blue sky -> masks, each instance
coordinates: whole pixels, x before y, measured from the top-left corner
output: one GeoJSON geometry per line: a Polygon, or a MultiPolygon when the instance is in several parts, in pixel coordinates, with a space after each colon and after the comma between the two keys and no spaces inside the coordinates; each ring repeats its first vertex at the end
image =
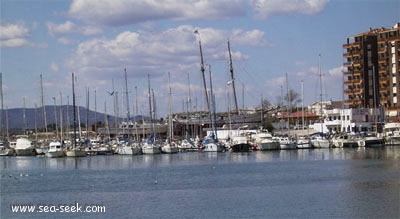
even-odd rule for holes
{"type": "MultiPolygon", "coordinates": [[[[226,85],[230,79],[226,40],[230,40],[239,106],[251,108],[260,105],[261,96],[273,103],[277,103],[282,92],[286,92],[286,72],[288,76],[288,87],[301,94],[301,80],[304,86],[304,105],[319,101],[319,62],[323,76],[323,99],[342,100],[343,45],[347,37],[366,31],[370,28],[393,27],[400,19],[400,0],[338,0],[334,1],[322,0],[171,0],[162,1],[142,0],[85,0],[63,1],[37,0],[1,0],[0,57],[1,61],[0,70],[3,74],[4,106],[8,108],[19,108],[25,106],[30,108],[41,105],[40,73],[43,77],[45,105],[54,105],[54,96],[59,106],[63,95],[63,104],[67,103],[67,95],[72,104],[71,72],[77,76],[77,101],[79,105],[86,106],[86,88],[90,91],[90,108],[94,109],[94,91],[96,90],[97,110],[113,112],[113,99],[106,91],[118,91],[120,114],[126,114],[124,91],[124,67],[127,71],[131,116],[136,102],[145,115],[148,110],[147,76],[150,75],[150,82],[155,94],[158,114],[162,118],[168,111],[168,86],[172,89],[173,112],[182,111],[190,87],[193,110],[205,108],[205,98],[201,79],[198,40],[202,42],[205,64],[211,66],[213,88],[218,112],[233,107],[231,87],[226,85]],[[170,83],[168,83],[168,72],[170,72],[170,83]],[[199,35],[193,34],[198,29],[199,35]]],[[[207,87],[209,77],[207,68],[207,87]]]]}

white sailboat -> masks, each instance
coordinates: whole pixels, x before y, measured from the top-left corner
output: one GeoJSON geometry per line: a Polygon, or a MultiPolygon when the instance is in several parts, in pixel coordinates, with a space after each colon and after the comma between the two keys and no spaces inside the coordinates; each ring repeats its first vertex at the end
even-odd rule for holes
{"type": "Polygon", "coordinates": [[[74,79],[74,75],[72,72],[72,82],[73,100],[73,124],[74,132],[72,140],[73,140],[72,145],[73,143],[72,148],[66,151],[65,154],[68,157],[82,157],[86,156],[86,152],[77,147],[76,136],[76,122],[77,124],[76,117],[76,113],[75,96],[75,92],[74,83],[75,77],[74,79]]]}
{"type": "Polygon", "coordinates": [[[225,145],[220,142],[216,134],[215,119],[215,99],[213,94],[211,74],[211,67],[209,64],[210,82],[210,94],[212,106],[212,110],[208,111],[210,112],[211,128],[211,134],[208,136],[206,138],[203,142],[203,144],[201,148],[202,151],[207,152],[225,152],[226,150],[225,145]]]}
{"type": "MultiPolygon", "coordinates": [[[[171,154],[172,153],[177,153],[178,151],[178,147],[176,143],[177,142],[174,142],[172,137],[173,135],[173,129],[172,110],[172,104],[171,95],[172,97],[171,88],[169,84],[169,89],[168,106],[169,110],[168,121],[168,133],[167,131],[168,136],[166,140],[162,146],[161,147],[162,152],[171,154]]],[[[170,85],[170,73],[168,73],[169,83],[170,85]]]]}
{"type": "Polygon", "coordinates": [[[160,142],[156,139],[156,135],[154,133],[154,126],[153,115],[154,111],[152,107],[151,93],[150,84],[150,75],[148,75],[148,87],[149,107],[150,111],[151,129],[151,133],[152,133],[146,142],[143,144],[142,149],[143,154],[160,154],[161,152],[161,147],[160,142]]]}
{"type": "Polygon", "coordinates": [[[323,121],[322,123],[323,118],[322,101],[322,77],[321,66],[320,61],[321,55],[319,55],[319,70],[320,88],[320,112],[321,122],[320,120],[321,128],[321,132],[322,133],[313,135],[311,141],[312,146],[316,148],[329,148],[330,146],[330,142],[325,136],[323,132],[323,121]]]}

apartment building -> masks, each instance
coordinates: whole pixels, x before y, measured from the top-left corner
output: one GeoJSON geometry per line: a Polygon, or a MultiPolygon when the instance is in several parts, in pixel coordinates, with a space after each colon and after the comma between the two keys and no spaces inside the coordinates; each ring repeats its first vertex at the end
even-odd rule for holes
{"type": "Polygon", "coordinates": [[[387,116],[400,116],[400,23],[396,23],[392,28],[381,28],[371,29],[365,32],[347,38],[347,42],[343,45],[344,51],[343,57],[345,70],[343,74],[344,78],[344,103],[347,108],[369,108],[384,107],[387,116]]]}

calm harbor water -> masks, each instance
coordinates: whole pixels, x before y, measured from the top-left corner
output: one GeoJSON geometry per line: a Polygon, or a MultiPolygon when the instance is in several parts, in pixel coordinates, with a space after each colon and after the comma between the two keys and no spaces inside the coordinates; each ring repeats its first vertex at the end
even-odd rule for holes
{"type": "Polygon", "coordinates": [[[0,218],[400,218],[400,147],[375,148],[320,149],[277,151],[255,151],[247,153],[211,153],[193,152],[173,154],[130,156],[95,156],[79,158],[13,157],[0,157],[0,206],[0,218]],[[76,204],[103,205],[106,212],[96,213],[82,212],[78,213],[64,212],[51,213],[47,212],[21,213],[12,212],[10,205],[16,204],[45,205],[76,204]]]}

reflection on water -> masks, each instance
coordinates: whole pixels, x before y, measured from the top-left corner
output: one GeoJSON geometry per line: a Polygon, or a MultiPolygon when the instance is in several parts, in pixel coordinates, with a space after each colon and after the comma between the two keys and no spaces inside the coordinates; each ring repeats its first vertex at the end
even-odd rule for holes
{"type": "Polygon", "coordinates": [[[366,159],[389,160],[400,160],[400,147],[387,146],[382,148],[344,148],[322,149],[281,150],[273,151],[258,151],[238,153],[194,152],[171,154],[143,155],[136,156],[122,155],[98,156],[92,156],[77,158],[71,158],[67,157],[61,158],[49,158],[44,156],[30,157],[0,157],[0,169],[100,169],[149,168],[156,167],[180,165],[197,165],[217,163],[237,163],[287,161],[328,160],[359,160],[366,159]]]}
{"type": "Polygon", "coordinates": [[[270,151],[256,151],[245,153],[232,153],[192,152],[172,154],[129,156],[114,155],[108,156],[91,156],[78,158],[16,157],[0,157],[0,214],[0,218],[70,218],[74,217],[99,218],[399,218],[400,192],[400,147],[385,147],[383,148],[358,148],[314,149],[270,151]],[[50,204],[73,203],[76,201],[82,203],[102,203],[107,209],[105,214],[13,214],[8,206],[13,203],[43,203],[50,204]]]}

